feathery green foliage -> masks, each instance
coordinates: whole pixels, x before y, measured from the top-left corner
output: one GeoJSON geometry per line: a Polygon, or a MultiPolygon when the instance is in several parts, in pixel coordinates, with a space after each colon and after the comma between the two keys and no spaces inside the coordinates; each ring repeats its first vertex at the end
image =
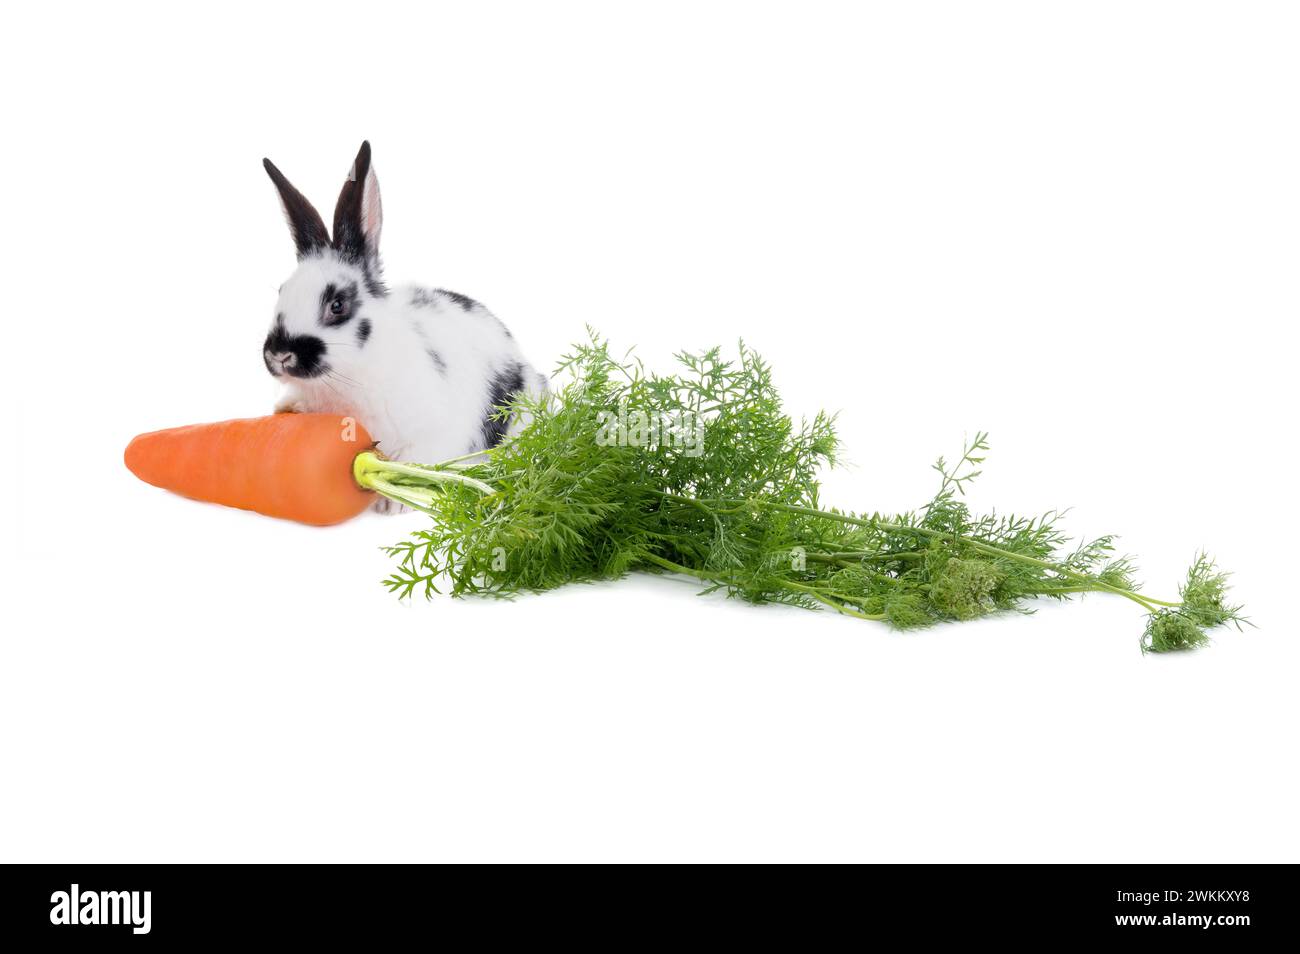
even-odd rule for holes
{"type": "Polygon", "coordinates": [[[431,514],[433,526],[386,550],[398,563],[385,585],[400,597],[441,592],[506,597],[583,581],[616,579],[634,571],[686,574],[735,598],[826,609],[906,629],[1021,609],[1035,596],[1062,599],[1084,592],[1117,593],[1151,614],[1141,642],[1143,652],[1193,648],[1209,640],[1204,630],[1243,618],[1226,600],[1226,576],[1204,555],[1191,568],[1177,604],[1137,593],[1132,561],[1116,554],[1109,535],[1068,548],[1058,512],[1034,517],[972,513],[963,500],[989,449],[985,433],[977,434],[955,464],[937,461],[940,484],[935,496],[921,509],[896,515],[858,514],[824,507],[819,498],[818,469],[835,462],[838,447],[833,418],[823,414],[797,424],[784,412],[767,363],[742,344],[734,361],[717,350],[677,355],[678,371],[665,377],[650,373],[632,356],[615,357],[594,333],[560,364],[568,379],[557,395],[537,400],[522,398],[501,413],[526,413],[532,421],[512,441],[487,453],[395,476],[394,498],[431,514]],[[425,482],[421,470],[459,478],[425,482]]]}

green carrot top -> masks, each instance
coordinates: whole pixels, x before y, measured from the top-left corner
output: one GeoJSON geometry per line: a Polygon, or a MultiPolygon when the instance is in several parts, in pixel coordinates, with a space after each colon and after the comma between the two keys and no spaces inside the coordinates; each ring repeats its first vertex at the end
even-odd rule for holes
{"type": "Polygon", "coordinates": [[[513,440],[485,454],[389,474],[388,494],[433,516],[432,526],[386,550],[398,563],[385,585],[396,593],[508,596],[583,581],[615,579],[633,571],[684,573],[714,590],[755,603],[787,603],[910,628],[1022,609],[1034,597],[1064,599],[1087,591],[1112,593],[1138,604],[1149,615],[1140,647],[1155,652],[1194,648],[1208,642],[1207,629],[1245,620],[1227,597],[1227,578],[1206,555],[1197,556],[1175,602],[1139,593],[1131,559],[1116,554],[1111,535],[1070,545],[1055,511],[1035,517],[972,513],[962,498],[983,464],[988,437],[977,433],[953,465],[939,459],[940,488],[921,509],[894,515],[862,514],[826,508],[820,501],[818,472],[835,461],[838,448],[833,417],[823,413],[797,424],[784,412],[767,363],[742,343],[734,361],[715,350],[677,354],[677,373],[662,376],[648,372],[634,356],[612,357],[607,342],[592,334],[559,365],[568,381],[550,398],[521,398],[501,413],[525,413],[532,422],[513,440]]]}

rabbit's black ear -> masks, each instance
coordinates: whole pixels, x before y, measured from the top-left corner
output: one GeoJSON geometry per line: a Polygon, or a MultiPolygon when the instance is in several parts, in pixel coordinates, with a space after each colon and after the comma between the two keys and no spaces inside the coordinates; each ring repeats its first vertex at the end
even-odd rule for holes
{"type": "Polygon", "coordinates": [[[382,208],[377,180],[371,164],[371,149],[368,141],[363,142],[338,198],[334,218],[334,247],[343,255],[362,263],[372,263],[377,260],[380,234],[382,226],[382,208]]]}
{"type": "Polygon", "coordinates": [[[306,198],[296,189],[270,160],[264,158],[263,165],[279,192],[284,212],[294,240],[299,258],[329,246],[330,237],[319,214],[306,198]]]}

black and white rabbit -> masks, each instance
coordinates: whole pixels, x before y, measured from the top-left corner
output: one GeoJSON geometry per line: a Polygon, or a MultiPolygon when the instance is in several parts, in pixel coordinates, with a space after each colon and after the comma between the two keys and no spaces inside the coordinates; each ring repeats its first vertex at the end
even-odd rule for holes
{"type": "Polygon", "coordinates": [[[298,266],[281,287],[274,319],[262,352],[267,369],[286,386],[275,410],[283,412],[326,412],[355,417],[379,443],[380,450],[389,457],[434,464],[498,444],[517,423],[491,420],[492,409],[517,392],[545,393],[548,380],[528,363],[508,329],[486,307],[463,295],[437,288],[407,286],[390,290],[383,285],[378,248],[382,222],[381,201],[368,141],[361,147],[336,203],[332,241],[319,214],[268,158],[262,161],[279,193],[297,250],[298,266]]]}

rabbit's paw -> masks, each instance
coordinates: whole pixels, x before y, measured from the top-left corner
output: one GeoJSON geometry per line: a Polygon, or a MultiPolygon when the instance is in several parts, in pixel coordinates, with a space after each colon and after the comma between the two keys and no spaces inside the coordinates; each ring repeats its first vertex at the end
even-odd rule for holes
{"type": "Polygon", "coordinates": [[[308,406],[303,398],[286,396],[277,401],[274,407],[274,413],[278,414],[285,413],[304,413],[308,411],[308,406]]]}

